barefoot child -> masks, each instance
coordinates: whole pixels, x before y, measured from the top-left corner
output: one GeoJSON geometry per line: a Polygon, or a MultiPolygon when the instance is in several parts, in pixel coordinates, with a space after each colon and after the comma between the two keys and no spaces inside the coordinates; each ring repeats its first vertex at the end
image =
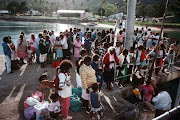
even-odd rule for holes
{"type": "Polygon", "coordinates": [[[93,116],[93,112],[97,112],[97,116],[99,120],[101,116],[102,118],[103,113],[101,111],[102,107],[100,103],[101,101],[101,97],[98,91],[99,89],[98,88],[98,84],[96,83],[92,85],[92,90],[94,90],[90,93],[91,107],[91,111],[90,115],[91,119],[95,119],[93,116]]]}
{"type": "Polygon", "coordinates": [[[32,53],[33,53],[30,46],[28,46],[27,54],[28,58],[28,64],[32,64],[32,53]]]}

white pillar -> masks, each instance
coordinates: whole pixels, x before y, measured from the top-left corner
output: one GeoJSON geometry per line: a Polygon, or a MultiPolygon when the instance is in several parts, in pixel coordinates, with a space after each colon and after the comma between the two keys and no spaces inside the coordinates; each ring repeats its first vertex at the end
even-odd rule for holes
{"type": "Polygon", "coordinates": [[[135,16],[136,4],[136,0],[128,0],[127,7],[127,17],[126,28],[126,32],[125,45],[125,49],[130,50],[130,49],[133,45],[134,30],[135,16]]]}

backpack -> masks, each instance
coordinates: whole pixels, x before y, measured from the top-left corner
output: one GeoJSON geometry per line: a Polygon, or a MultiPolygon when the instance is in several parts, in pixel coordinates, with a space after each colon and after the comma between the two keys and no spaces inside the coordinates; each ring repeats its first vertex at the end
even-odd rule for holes
{"type": "MultiPolygon", "coordinates": [[[[55,88],[57,90],[61,90],[63,89],[59,88],[60,81],[57,73],[56,76],[54,80],[55,88]]],[[[67,82],[65,79],[65,82],[60,82],[63,83],[64,85],[68,83],[67,82]]],[[[67,80],[67,77],[65,73],[64,73],[66,77],[67,80]]],[[[62,73],[64,72],[59,72],[62,73]]]]}
{"type": "Polygon", "coordinates": [[[59,90],[59,81],[60,81],[58,76],[57,74],[54,80],[54,85],[56,86],[54,86],[56,90],[59,90]]]}
{"type": "Polygon", "coordinates": [[[30,120],[35,118],[37,116],[35,115],[36,111],[35,109],[32,105],[32,107],[30,107],[24,110],[24,117],[27,119],[25,120],[30,120]]]}

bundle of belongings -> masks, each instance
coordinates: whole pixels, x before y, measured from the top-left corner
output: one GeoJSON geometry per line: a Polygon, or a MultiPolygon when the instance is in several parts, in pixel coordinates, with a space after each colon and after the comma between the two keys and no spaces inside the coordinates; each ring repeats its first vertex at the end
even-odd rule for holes
{"type": "Polygon", "coordinates": [[[48,117],[49,117],[48,107],[49,103],[48,101],[43,101],[44,97],[44,93],[40,92],[41,91],[36,91],[35,94],[27,98],[24,103],[24,117],[28,120],[34,119],[39,120],[44,120],[48,117]]]}

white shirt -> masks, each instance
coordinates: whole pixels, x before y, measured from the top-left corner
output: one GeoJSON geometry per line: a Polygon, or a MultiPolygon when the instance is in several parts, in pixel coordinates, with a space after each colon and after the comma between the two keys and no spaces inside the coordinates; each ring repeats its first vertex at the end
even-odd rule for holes
{"type": "Polygon", "coordinates": [[[76,39],[77,33],[73,35],[73,43],[76,39]]]}
{"type": "Polygon", "coordinates": [[[64,37],[62,41],[61,39],[61,44],[63,45],[63,49],[68,49],[67,39],[64,37]]]}
{"type": "Polygon", "coordinates": [[[67,75],[67,73],[63,74],[65,73],[61,73],[58,75],[59,81],[60,79],[59,84],[59,88],[61,88],[63,89],[58,91],[59,96],[63,97],[61,98],[66,98],[71,96],[71,89],[70,76],[67,75]]]}
{"type": "Polygon", "coordinates": [[[54,102],[51,102],[49,106],[48,105],[48,109],[50,112],[59,113],[61,111],[60,106],[60,102],[58,101],[54,102]]]}
{"type": "MultiPolygon", "coordinates": [[[[122,66],[123,65],[125,56],[124,56],[122,52],[118,57],[119,61],[119,64],[122,66]]],[[[130,59],[129,55],[127,55],[126,59],[128,63],[130,63],[130,59]]],[[[127,65],[128,67],[129,69],[129,65],[127,65]]]]}
{"type": "MultiPolygon", "coordinates": [[[[115,62],[114,54],[110,55],[112,54],[109,55],[110,59],[109,58],[110,62],[114,61],[115,62]]],[[[114,68],[114,63],[110,63],[109,67],[110,69],[114,68]]]]}
{"type": "Polygon", "coordinates": [[[115,47],[115,51],[117,56],[121,55],[120,54],[120,47],[115,47]]]}
{"type": "Polygon", "coordinates": [[[163,110],[167,110],[171,109],[171,105],[172,101],[170,96],[168,92],[164,91],[162,91],[155,97],[153,97],[152,102],[154,102],[154,106],[156,109],[163,110]]]}
{"type": "Polygon", "coordinates": [[[27,50],[28,59],[29,57],[30,59],[32,55],[32,51],[31,50],[27,50]]]}
{"type": "Polygon", "coordinates": [[[56,38],[54,34],[49,37],[52,45],[54,45],[54,43],[56,39],[56,38]]]}

